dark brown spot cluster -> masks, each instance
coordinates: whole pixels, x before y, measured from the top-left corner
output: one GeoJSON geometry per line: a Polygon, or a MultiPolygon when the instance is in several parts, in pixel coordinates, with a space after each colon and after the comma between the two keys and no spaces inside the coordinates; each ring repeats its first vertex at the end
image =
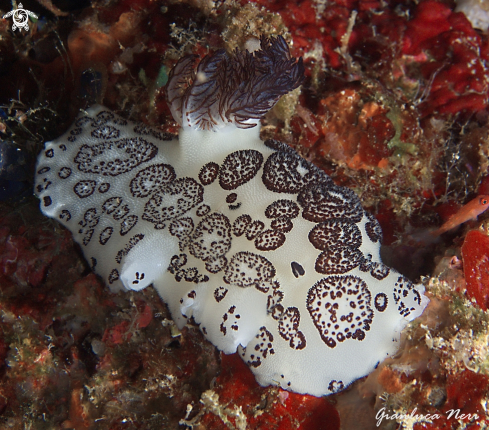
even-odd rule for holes
{"type": "Polygon", "coordinates": [[[382,280],[386,278],[389,274],[391,269],[387,266],[380,262],[371,262],[368,268],[372,277],[376,278],[378,280],[382,280]]]}
{"type": "Polygon", "coordinates": [[[274,319],[278,321],[280,317],[284,310],[284,307],[280,304],[284,297],[284,293],[280,289],[280,284],[276,281],[274,281],[278,284],[273,286],[273,290],[267,297],[267,313],[271,315],[274,319]]]}
{"type": "Polygon", "coordinates": [[[247,214],[243,214],[243,215],[238,216],[235,220],[233,224],[232,229],[233,234],[237,237],[242,236],[246,231],[249,225],[251,224],[252,220],[251,216],[247,214]]]}
{"type": "Polygon", "coordinates": [[[403,276],[401,274],[398,278],[394,286],[393,295],[396,305],[398,305],[398,311],[402,317],[408,317],[412,311],[415,311],[415,307],[409,305],[412,303],[417,305],[421,305],[421,297],[418,291],[414,287],[413,283],[403,276]]]}
{"type": "Polygon", "coordinates": [[[255,368],[259,367],[262,363],[262,359],[263,360],[267,358],[268,354],[272,355],[276,353],[275,352],[273,347],[273,343],[274,339],[272,333],[267,330],[265,326],[260,328],[260,329],[257,335],[255,336],[256,342],[253,353],[250,354],[250,357],[247,364],[255,368]]]}
{"type": "Polygon", "coordinates": [[[171,165],[165,164],[156,164],[147,167],[137,173],[135,177],[131,180],[130,187],[131,194],[135,197],[143,198],[148,196],[161,188],[161,186],[175,180],[176,176],[174,169],[171,165]]]}
{"type": "Polygon", "coordinates": [[[102,230],[102,231],[99,236],[99,242],[101,245],[105,245],[111,237],[114,230],[113,227],[112,227],[109,226],[102,230]]]}
{"type": "Polygon", "coordinates": [[[187,254],[181,254],[172,256],[168,270],[174,277],[177,282],[181,282],[183,280],[187,282],[191,282],[196,284],[209,281],[209,277],[200,273],[196,267],[184,267],[187,263],[187,254]]]}
{"type": "Polygon", "coordinates": [[[60,214],[59,217],[60,220],[67,222],[71,220],[71,214],[69,210],[63,209],[60,214]]]}
{"type": "Polygon", "coordinates": [[[263,170],[262,181],[268,190],[279,193],[299,193],[302,189],[310,184],[320,182],[328,184],[332,184],[332,180],[319,169],[311,163],[302,158],[289,147],[286,151],[278,151],[270,155],[266,161],[263,170]]]}
{"type": "Polygon", "coordinates": [[[219,166],[217,163],[213,162],[209,162],[202,167],[199,173],[199,179],[202,185],[207,186],[205,185],[209,185],[214,182],[218,175],[219,171],[219,166]]]}
{"type": "Polygon", "coordinates": [[[114,127],[109,125],[104,125],[94,129],[91,133],[91,137],[98,139],[103,139],[107,140],[112,139],[116,139],[120,136],[120,131],[114,127]]]}
{"type": "Polygon", "coordinates": [[[137,224],[138,220],[138,216],[136,215],[129,215],[123,220],[122,221],[120,225],[120,235],[123,236],[125,235],[137,224]]]}
{"type": "Polygon", "coordinates": [[[209,205],[204,204],[197,207],[196,211],[196,215],[199,217],[202,217],[206,215],[210,212],[211,209],[209,205]]]}
{"type": "Polygon", "coordinates": [[[211,262],[226,254],[231,247],[231,225],[228,218],[224,215],[216,212],[203,218],[201,222],[197,226],[192,236],[189,249],[191,254],[195,257],[206,262],[211,262]]]}
{"type": "Polygon", "coordinates": [[[382,230],[380,225],[376,218],[371,214],[369,212],[365,212],[366,216],[367,216],[368,220],[365,225],[365,229],[368,236],[373,243],[381,243],[382,239],[382,230]]]}
{"type": "Polygon", "coordinates": [[[119,273],[117,269],[113,269],[110,273],[108,277],[108,281],[110,285],[119,279],[119,273]]]}
{"type": "Polygon", "coordinates": [[[239,319],[242,317],[236,311],[236,306],[232,305],[222,317],[222,321],[220,325],[220,330],[223,335],[226,336],[228,329],[234,331],[239,331],[239,319]]]}
{"type": "Polygon", "coordinates": [[[300,310],[296,307],[288,307],[285,311],[281,313],[278,326],[280,336],[285,340],[289,342],[290,348],[298,350],[304,349],[306,346],[306,340],[305,336],[302,331],[299,330],[300,318],[300,310]]]}
{"type": "Polygon", "coordinates": [[[332,243],[331,247],[320,253],[316,260],[315,269],[318,273],[329,275],[346,273],[358,266],[364,259],[364,255],[359,249],[346,247],[336,246],[338,244],[332,243]]]}
{"type": "Polygon", "coordinates": [[[140,241],[144,239],[144,234],[137,234],[132,237],[129,240],[124,247],[124,248],[118,251],[115,259],[118,264],[120,264],[122,260],[130,251],[133,247],[137,245],[140,241]]]}
{"type": "Polygon", "coordinates": [[[82,235],[82,243],[86,246],[90,241],[94,232],[95,227],[99,224],[100,216],[98,213],[96,208],[90,208],[84,213],[83,218],[79,223],[81,227],[78,232],[78,233],[82,235]]]}
{"type": "Polygon", "coordinates": [[[380,312],[384,312],[387,307],[388,303],[388,298],[386,294],[384,293],[379,293],[375,296],[374,301],[374,305],[376,309],[380,312]]]}
{"type": "Polygon", "coordinates": [[[343,390],[344,388],[344,383],[341,381],[331,380],[329,384],[328,385],[328,391],[331,393],[336,393],[343,390]]]}
{"type": "Polygon", "coordinates": [[[199,204],[203,201],[203,187],[192,178],[179,178],[172,182],[163,186],[160,192],[153,194],[146,204],[144,210],[143,219],[153,223],[156,229],[161,229],[165,227],[165,221],[181,216],[191,209],[199,204]]]}
{"type": "Polygon", "coordinates": [[[217,303],[218,303],[223,300],[228,292],[228,289],[222,286],[220,286],[214,290],[214,297],[217,303]]]}
{"type": "Polygon", "coordinates": [[[263,232],[257,236],[254,242],[256,249],[263,251],[272,251],[277,249],[285,243],[286,237],[284,233],[280,231],[268,229],[263,232]]]}
{"type": "Polygon", "coordinates": [[[275,201],[266,208],[265,212],[265,216],[270,219],[281,218],[292,219],[297,217],[299,213],[300,209],[298,204],[291,200],[281,199],[275,201]]]}
{"type": "Polygon", "coordinates": [[[358,222],[362,219],[364,212],[359,199],[353,191],[347,188],[337,186],[331,183],[316,183],[309,186],[299,193],[297,200],[303,209],[302,215],[306,220],[314,222],[323,222],[335,218],[340,218],[348,220],[352,222],[358,222]]]}
{"type": "Polygon", "coordinates": [[[335,348],[338,342],[342,342],[348,339],[363,340],[370,328],[374,314],[371,308],[371,294],[365,282],[358,276],[346,275],[344,276],[329,276],[318,281],[308,292],[306,305],[309,313],[324,343],[331,348],[335,348]]]}
{"type": "Polygon", "coordinates": [[[72,172],[71,168],[67,167],[63,167],[59,170],[58,175],[60,179],[66,179],[70,176],[72,172]]]}
{"type": "Polygon", "coordinates": [[[75,157],[74,161],[81,172],[114,177],[130,171],[138,166],[142,163],[150,160],[155,157],[158,151],[157,147],[143,138],[125,138],[115,141],[108,141],[92,145],[83,145],[75,157]]]}
{"type": "Polygon", "coordinates": [[[265,226],[263,222],[259,220],[255,220],[248,224],[245,229],[245,235],[248,240],[253,240],[257,235],[263,231],[264,227],[265,226]]]}
{"type": "Polygon", "coordinates": [[[223,270],[227,265],[227,258],[223,255],[218,257],[211,260],[205,261],[205,266],[207,271],[211,273],[217,273],[223,270]]]}
{"type": "MultiPolygon", "coordinates": [[[[143,123],[138,123],[134,126],[133,130],[135,133],[144,136],[151,136],[161,141],[169,141],[175,137],[169,133],[166,133],[151,127],[150,127],[143,123]]],[[[125,124],[120,125],[127,125],[127,120],[125,124]]]]}
{"type": "Polygon", "coordinates": [[[183,252],[190,242],[190,237],[192,233],[194,228],[194,224],[192,218],[188,217],[182,217],[172,221],[169,226],[169,231],[171,235],[177,237],[179,240],[179,249],[183,252]]]}
{"type": "Polygon", "coordinates": [[[316,249],[325,250],[332,246],[339,246],[353,248],[359,248],[362,243],[362,236],[360,230],[355,223],[349,221],[344,219],[330,219],[316,225],[309,233],[308,238],[311,243],[316,249]]]}
{"type": "Polygon", "coordinates": [[[241,287],[247,287],[254,286],[260,290],[267,289],[266,285],[271,283],[272,280],[276,273],[275,267],[273,265],[268,259],[260,255],[246,251],[244,252],[239,252],[233,255],[225,270],[224,281],[228,284],[235,285],[241,287]]]}
{"type": "Polygon", "coordinates": [[[82,180],[75,184],[74,189],[75,194],[80,198],[86,198],[90,196],[94,193],[97,183],[93,180],[82,180]]]}
{"type": "Polygon", "coordinates": [[[259,151],[253,150],[241,150],[229,154],[224,160],[219,171],[219,183],[222,188],[226,190],[233,190],[248,182],[255,177],[263,162],[263,156],[259,151]]]}
{"type": "Polygon", "coordinates": [[[315,268],[318,273],[325,274],[342,274],[348,272],[360,264],[364,258],[363,254],[359,249],[362,243],[362,236],[358,227],[353,223],[345,219],[330,219],[316,225],[309,233],[308,238],[312,245],[317,249],[322,251],[317,258],[315,268]]]}

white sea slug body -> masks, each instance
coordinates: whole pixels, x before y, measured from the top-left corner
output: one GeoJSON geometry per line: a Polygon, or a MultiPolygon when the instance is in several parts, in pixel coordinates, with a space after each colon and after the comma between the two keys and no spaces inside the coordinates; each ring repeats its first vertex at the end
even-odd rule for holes
{"type": "Polygon", "coordinates": [[[194,74],[193,56],[179,61],[170,76],[167,92],[174,117],[182,126],[178,139],[142,124],[132,123],[97,105],[86,111],[61,138],[47,143],[38,160],[35,190],[40,199],[42,212],[70,229],[92,267],[112,289],[142,289],[152,284],[167,304],[179,328],[192,317],[209,340],[225,353],[239,352],[261,385],[275,384],[289,390],[318,396],[335,392],[368,373],[389,354],[396,351],[400,331],[411,320],[420,315],[428,302],[424,290],[381,262],[379,255],[381,229],[374,217],[364,211],[357,196],[347,188],[336,186],[329,177],[286,145],[272,140],[260,141],[258,120],[281,96],[302,83],[303,63],[291,57],[283,38],[261,40],[262,49],[253,54],[235,52],[231,57],[222,51],[203,59],[194,74]]]}

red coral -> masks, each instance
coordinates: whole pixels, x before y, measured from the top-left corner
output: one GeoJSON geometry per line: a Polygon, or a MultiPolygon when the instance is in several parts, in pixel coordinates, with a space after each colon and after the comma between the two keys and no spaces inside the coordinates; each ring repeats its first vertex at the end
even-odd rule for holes
{"type": "MultiPolygon", "coordinates": [[[[338,413],[335,408],[327,399],[287,392],[279,389],[278,394],[275,388],[262,388],[258,386],[252,373],[241,359],[238,354],[226,355],[222,354],[222,371],[216,382],[215,392],[219,395],[219,399],[222,406],[231,405],[241,407],[247,419],[248,428],[265,429],[296,430],[340,430],[340,421],[338,413]]],[[[228,428],[217,416],[209,412],[202,417],[200,424],[205,428],[211,428],[215,430],[224,430],[228,428]]]]}
{"type": "MultiPolygon", "coordinates": [[[[447,383],[447,401],[444,407],[444,412],[449,416],[451,411],[459,411],[455,414],[460,418],[463,414],[466,418],[462,421],[467,421],[467,414],[473,415],[476,414],[480,417],[484,417],[486,415],[481,403],[487,392],[489,381],[489,376],[482,374],[473,372],[469,370],[464,370],[463,372],[452,375],[449,375],[447,383]]],[[[456,417],[452,414],[451,419],[456,417]]]]}
{"type": "Polygon", "coordinates": [[[479,307],[485,311],[488,309],[489,303],[489,237],[482,233],[476,230],[472,230],[467,234],[461,249],[463,260],[467,292],[468,297],[475,299],[479,307]]]}

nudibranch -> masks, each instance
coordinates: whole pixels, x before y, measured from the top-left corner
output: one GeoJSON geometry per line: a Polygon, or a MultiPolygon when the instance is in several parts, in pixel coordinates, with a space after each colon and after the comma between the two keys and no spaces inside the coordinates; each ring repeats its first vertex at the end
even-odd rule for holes
{"type": "Polygon", "coordinates": [[[260,141],[258,121],[283,95],[301,84],[304,70],[302,60],[293,59],[283,38],[261,38],[261,49],[253,53],[217,51],[198,62],[193,55],[181,59],[170,73],[167,92],[172,114],[181,127],[178,138],[141,123],[130,122],[97,105],[82,113],[64,136],[46,144],[38,159],[35,192],[41,202],[41,211],[70,230],[93,270],[113,289],[139,290],[152,285],[169,307],[174,321],[181,328],[192,318],[209,341],[226,354],[238,352],[263,386],[273,384],[292,391],[319,396],[334,393],[373,370],[378,363],[397,349],[401,329],[411,320],[420,315],[428,302],[423,289],[380,261],[381,228],[375,218],[363,209],[358,197],[349,189],[335,185],[330,177],[284,144],[274,140],[260,141]]]}

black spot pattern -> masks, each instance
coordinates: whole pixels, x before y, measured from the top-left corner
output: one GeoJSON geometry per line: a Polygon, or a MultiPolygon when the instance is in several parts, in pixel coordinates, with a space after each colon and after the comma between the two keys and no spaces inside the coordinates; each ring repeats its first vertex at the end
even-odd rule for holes
{"type": "Polygon", "coordinates": [[[311,243],[316,249],[325,250],[329,248],[330,246],[337,247],[359,248],[362,243],[362,236],[359,228],[353,223],[347,220],[333,219],[332,220],[328,220],[317,225],[310,231],[308,238],[311,243]]]}
{"type": "Polygon", "coordinates": [[[386,294],[384,293],[378,293],[375,297],[374,301],[374,305],[376,309],[380,312],[384,312],[387,307],[388,303],[388,298],[386,294]]]}
{"type": "Polygon", "coordinates": [[[219,171],[219,183],[222,188],[226,190],[233,190],[246,183],[253,178],[261,167],[263,160],[263,155],[259,152],[255,150],[241,150],[229,154],[224,160],[219,171]]]}
{"type": "Polygon", "coordinates": [[[291,200],[282,199],[274,202],[267,207],[265,211],[265,216],[270,219],[277,218],[281,217],[282,218],[292,219],[297,217],[300,211],[299,206],[295,202],[291,200]]]}
{"type": "Polygon", "coordinates": [[[123,236],[125,235],[137,224],[138,220],[138,216],[136,215],[130,215],[122,221],[120,225],[120,235],[123,236]]]}
{"type": "Polygon", "coordinates": [[[86,198],[92,195],[94,192],[97,184],[96,181],[90,180],[82,180],[84,181],[79,181],[74,187],[74,191],[76,195],[80,198],[86,198]]]}
{"type": "Polygon", "coordinates": [[[226,267],[227,263],[227,258],[223,256],[220,256],[212,260],[209,260],[205,262],[205,269],[211,273],[217,273],[221,271],[226,267]]]}
{"type": "Polygon", "coordinates": [[[172,166],[167,164],[156,164],[147,167],[140,171],[139,171],[130,184],[130,189],[133,196],[142,198],[148,196],[155,191],[160,189],[161,185],[175,180],[176,176],[175,172],[172,166]]]}
{"type": "MultiPolygon", "coordinates": [[[[159,140],[163,141],[167,141],[171,140],[175,137],[169,133],[166,133],[148,126],[143,123],[138,123],[134,126],[133,131],[136,133],[143,136],[151,136],[159,140]]],[[[125,125],[127,124],[122,124],[125,125]]]]}
{"type": "Polygon", "coordinates": [[[252,218],[249,215],[245,214],[236,218],[236,219],[233,224],[232,231],[234,235],[238,237],[244,234],[247,228],[250,224],[252,222],[252,218]]]}
{"type": "Polygon", "coordinates": [[[341,381],[331,380],[328,386],[328,391],[333,394],[334,393],[336,393],[344,389],[344,383],[340,380],[341,381]]]}
{"type": "Polygon", "coordinates": [[[263,251],[272,251],[277,249],[284,244],[286,239],[285,234],[279,231],[273,230],[266,230],[261,233],[256,237],[254,242],[256,249],[263,251]]]}
{"type": "Polygon", "coordinates": [[[282,232],[285,233],[289,232],[293,229],[293,225],[292,221],[288,218],[284,217],[279,217],[271,221],[270,225],[273,230],[277,230],[282,232]]]}
{"type": "Polygon", "coordinates": [[[111,284],[118,280],[119,278],[119,273],[117,269],[113,269],[110,274],[108,278],[109,285],[110,284],[111,284]]]}
{"type": "Polygon", "coordinates": [[[302,331],[299,330],[300,318],[300,312],[298,308],[294,307],[289,307],[286,311],[282,312],[280,317],[278,326],[280,335],[284,340],[289,341],[290,348],[298,350],[304,349],[306,346],[306,340],[305,336],[302,331]]]}
{"type": "Polygon", "coordinates": [[[298,202],[303,208],[302,215],[306,220],[314,222],[321,222],[333,218],[341,218],[346,219],[352,222],[357,222],[362,219],[364,211],[357,196],[352,190],[332,184],[327,184],[322,183],[311,185],[304,189],[298,196],[298,202]]]}
{"type": "Polygon", "coordinates": [[[338,342],[342,342],[348,339],[354,339],[360,341],[365,338],[365,332],[369,330],[374,314],[371,308],[371,294],[365,282],[359,277],[348,275],[344,276],[331,276],[320,280],[308,291],[306,307],[324,343],[331,348],[335,348],[338,342]]]}
{"type": "Polygon", "coordinates": [[[254,348],[254,352],[251,354],[247,364],[255,368],[259,367],[262,363],[262,360],[267,358],[268,354],[272,355],[276,353],[275,352],[273,346],[274,337],[271,332],[267,330],[265,326],[262,326],[255,337],[256,343],[254,348]]]}
{"type": "Polygon", "coordinates": [[[226,294],[228,293],[228,289],[222,286],[220,286],[214,290],[214,297],[217,303],[218,303],[225,298],[226,294]]]}
{"type": "Polygon", "coordinates": [[[237,194],[235,193],[231,193],[226,196],[226,203],[233,203],[235,202],[237,198],[237,194]]]}
{"type": "Polygon", "coordinates": [[[262,221],[256,220],[247,225],[245,229],[245,233],[246,237],[248,240],[252,240],[260,233],[261,233],[264,228],[264,224],[262,221]]]}
{"type": "Polygon", "coordinates": [[[111,226],[107,227],[100,233],[99,239],[99,243],[102,245],[105,245],[111,237],[114,230],[111,226]]]}
{"type": "Polygon", "coordinates": [[[63,179],[67,179],[71,174],[72,173],[71,168],[67,167],[63,167],[59,170],[58,174],[59,178],[63,179]]]}
{"type": "Polygon", "coordinates": [[[373,277],[379,280],[383,280],[384,279],[388,276],[390,272],[390,268],[382,263],[374,262],[373,261],[370,265],[370,272],[373,277]]]}
{"type": "Polygon", "coordinates": [[[37,174],[41,175],[46,173],[50,171],[50,168],[48,167],[44,167],[40,169],[37,172],[37,174]]]}
{"type": "Polygon", "coordinates": [[[182,254],[178,255],[174,255],[171,259],[168,269],[169,272],[174,275],[175,280],[178,282],[184,281],[194,283],[196,284],[209,281],[209,276],[200,274],[196,267],[184,267],[187,262],[187,258],[186,254],[182,254]]]}
{"type": "Polygon", "coordinates": [[[112,214],[121,204],[123,202],[123,198],[121,197],[111,197],[104,202],[102,206],[103,211],[108,214],[112,214]]]}
{"type": "Polygon", "coordinates": [[[153,195],[145,205],[143,216],[144,220],[154,223],[156,229],[164,227],[164,221],[179,217],[203,201],[203,187],[191,178],[181,178],[163,186],[161,191],[153,195]]]}
{"type": "Polygon", "coordinates": [[[91,136],[95,138],[108,140],[109,139],[114,139],[118,138],[120,134],[119,130],[112,126],[106,125],[99,127],[92,131],[91,136]]]}
{"type": "Polygon", "coordinates": [[[278,285],[277,289],[274,287],[271,293],[267,297],[267,312],[272,315],[274,319],[278,320],[284,308],[280,303],[284,297],[284,293],[280,290],[278,285]]]}
{"type": "Polygon", "coordinates": [[[71,214],[69,210],[63,209],[60,214],[59,217],[61,220],[66,221],[66,222],[71,220],[71,214]]]}
{"type": "Polygon", "coordinates": [[[192,218],[186,217],[174,220],[169,227],[170,234],[179,238],[183,238],[190,235],[192,233],[194,226],[192,218]]]}
{"type": "Polygon", "coordinates": [[[226,254],[229,250],[231,246],[231,225],[227,217],[219,213],[214,213],[205,217],[197,226],[192,236],[190,247],[190,253],[197,258],[206,261],[212,261],[226,254]]]}
{"type": "Polygon", "coordinates": [[[158,150],[153,144],[141,138],[125,138],[112,142],[105,142],[93,145],[83,145],[80,149],[74,160],[78,168],[81,172],[113,177],[130,171],[141,164],[154,158],[158,150]]]}
{"type": "Polygon", "coordinates": [[[180,251],[183,251],[190,242],[190,236],[194,228],[194,224],[192,218],[186,217],[173,220],[169,226],[169,231],[172,236],[176,236],[179,240],[180,251]]]}
{"type": "Polygon", "coordinates": [[[371,214],[367,212],[365,212],[368,219],[367,223],[365,225],[365,229],[368,236],[372,242],[377,243],[377,242],[381,243],[382,239],[382,230],[380,225],[376,218],[371,214]]]}
{"type": "Polygon", "coordinates": [[[103,183],[99,186],[98,191],[101,193],[106,193],[110,188],[110,183],[103,183]]]}
{"type": "Polygon", "coordinates": [[[263,256],[246,251],[242,252],[239,252],[233,255],[225,271],[224,280],[227,284],[236,285],[240,287],[251,287],[249,286],[261,287],[263,284],[271,282],[276,273],[275,268],[270,261],[263,256]]]}
{"type": "Polygon", "coordinates": [[[203,186],[209,185],[214,182],[218,175],[219,171],[219,166],[218,164],[214,162],[210,162],[210,163],[205,164],[201,169],[199,173],[199,180],[203,186]]]}
{"type": "Polygon", "coordinates": [[[84,213],[83,218],[79,223],[81,227],[78,232],[78,233],[82,235],[82,243],[86,246],[90,241],[94,232],[94,228],[97,226],[100,219],[100,215],[98,213],[96,208],[90,208],[84,213]]]}
{"type": "Polygon", "coordinates": [[[266,147],[279,151],[291,152],[295,152],[293,149],[286,144],[280,141],[272,139],[267,139],[264,143],[266,147]]]}
{"type": "Polygon", "coordinates": [[[264,184],[268,190],[279,193],[298,193],[305,187],[310,184],[319,182],[329,186],[333,184],[331,179],[315,166],[301,157],[293,150],[287,151],[280,151],[270,155],[265,163],[262,179],[264,184]]]}
{"type": "Polygon", "coordinates": [[[421,297],[418,291],[414,287],[413,283],[403,276],[399,276],[394,286],[393,295],[395,303],[398,307],[399,314],[405,318],[409,316],[411,312],[416,310],[415,306],[419,306],[421,302],[421,297]]]}
{"type": "Polygon", "coordinates": [[[358,266],[363,260],[363,255],[360,249],[344,247],[332,247],[320,253],[316,260],[315,269],[318,273],[325,274],[343,274],[348,272],[358,266]]]}
{"type": "Polygon", "coordinates": [[[128,214],[130,210],[128,206],[128,205],[125,204],[118,207],[117,207],[112,215],[113,219],[118,221],[122,219],[128,214]]]}
{"type": "Polygon", "coordinates": [[[203,204],[204,205],[200,205],[196,210],[196,215],[200,217],[202,217],[206,215],[210,212],[210,206],[203,204]]]}
{"type": "Polygon", "coordinates": [[[117,254],[115,259],[118,264],[120,264],[122,260],[122,258],[126,256],[134,246],[136,246],[140,241],[144,239],[144,234],[136,234],[130,239],[123,249],[119,250],[117,254]]]}
{"type": "Polygon", "coordinates": [[[221,333],[225,336],[228,332],[228,330],[234,331],[238,331],[239,327],[239,319],[242,317],[236,313],[236,306],[230,306],[227,311],[222,317],[222,321],[220,325],[220,329],[221,333]]]}

